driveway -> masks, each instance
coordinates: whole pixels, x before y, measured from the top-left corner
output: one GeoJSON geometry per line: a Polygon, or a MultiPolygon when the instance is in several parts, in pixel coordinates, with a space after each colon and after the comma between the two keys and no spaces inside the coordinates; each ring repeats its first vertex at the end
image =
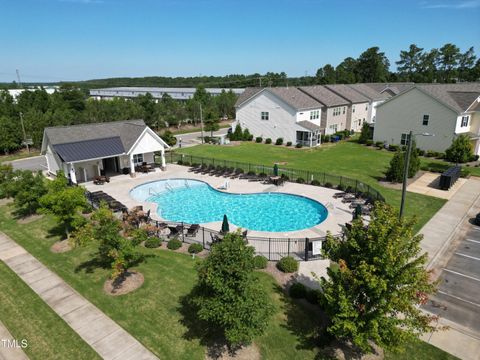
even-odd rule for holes
{"type": "Polygon", "coordinates": [[[10,163],[16,171],[17,170],[25,170],[38,171],[38,170],[42,171],[47,169],[47,165],[46,161],[45,156],[41,155],[39,156],[31,157],[29,158],[21,159],[10,161],[4,163],[10,163]]]}

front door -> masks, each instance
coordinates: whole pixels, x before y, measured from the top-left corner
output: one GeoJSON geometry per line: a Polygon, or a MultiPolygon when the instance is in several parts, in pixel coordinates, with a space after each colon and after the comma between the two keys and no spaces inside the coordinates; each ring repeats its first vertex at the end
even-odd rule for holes
{"type": "Polygon", "coordinates": [[[118,173],[118,167],[119,169],[118,162],[118,158],[116,157],[114,158],[107,158],[102,160],[104,172],[105,174],[106,175],[114,173],[118,173]]]}

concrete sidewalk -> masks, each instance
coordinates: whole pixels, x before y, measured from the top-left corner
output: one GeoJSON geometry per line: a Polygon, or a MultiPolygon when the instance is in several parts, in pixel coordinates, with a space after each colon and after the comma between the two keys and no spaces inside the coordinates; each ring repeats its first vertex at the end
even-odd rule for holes
{"type": "Polygon", "coordinates": [[[140,360],[156,359],[158,358],[122,328],[72,288],[59,277],[6,235],[0,232],[0,259],[11,269],[75,331],[88,344],[104,359],[140,360]]]}
{"type": "MultiPolygon", "coordinates": [[[[428,260],[427,269],[432,270],[434,278],[438,277],[451,255],[451,250],[456,240],[461,234],[462,227],[473,215],[475,211],[475,207],[480,203],[480,179],[476,178],[470,178],[438,212],[432,218],[419,232],[425,236],[421,244],[423,251],[428,252],[428,260]]],[[[438,326],[448,326],[447,330],[425,335],[421,338],[425,341],[451,354],[465,360],[480,360],[480,334],[475,333],[472,329],[467,329],[461,325],[444,318],[440,317],[438,326]]]]}
{"type": "Polygon", "coordinates": [[[0,360],[27,360],[29,359],[20,347],[7,347],[7,345],[4,345],[3,340],[8,340],[10,341],[19,339],[14,339],[4,324],[0,320],[0,360]]]}

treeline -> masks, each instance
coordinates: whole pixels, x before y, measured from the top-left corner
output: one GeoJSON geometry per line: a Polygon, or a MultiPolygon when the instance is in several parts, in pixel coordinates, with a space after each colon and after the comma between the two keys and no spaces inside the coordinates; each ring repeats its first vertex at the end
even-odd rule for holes
{"type": "Polygon", "coordinates": [[[201,109],[206,129],[217,129],[220,118],[226,116],[233,118],[235,114],[234,104],[237,98],[233,92],[223,92],[218,96],[213,97],[202,88],[198,88],[193,98],[185,102],[174,101],[169,95],[164,95],[158,104],[150,94],[140,96],[133,100],[116,99],[112,100],[99,100],[89,99],[83,91],[71,86],[64,86],[51,95],[44,90],[25,91],[18,96],[16,101],[5,91],[0,91],[0,152],[5,153],[17,150],[22,146],[23,132],[21,125],[21,119],[23,119],[26,137],[31,138],[35,147],[40,147],[45,127],[134,119],[144,119],[147,125],[157,130],[186,123],[199,123],[201,109]]]}

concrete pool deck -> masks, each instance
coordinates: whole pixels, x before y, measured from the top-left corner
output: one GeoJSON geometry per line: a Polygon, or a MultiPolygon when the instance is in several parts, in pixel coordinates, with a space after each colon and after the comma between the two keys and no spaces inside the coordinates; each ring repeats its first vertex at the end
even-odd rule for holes
{"type": "MultiPolygon", "coordinates": [[[[168,164],[165,171],[158,170],[147,174],[139,173],[133,178],[128,175],[120,175],[111,177],[110,182],[103,185],[96,185],[91,182],[82,184],[88,191],[103,191],[122,203],[130,209],[138,205],[142,205],[145,211],[151,210],[151,219],[160,221],[164,220],[157,213],[156,204],[148,202],[141,202],[134,199],[130,196],[130,190],[137,186],[153,181],[177,178],[181,178],[204,181],[216,189],[229,181],[229,190],[221,190],[230,193],[244,193],[281,192],[308,197],[321,203],[328,209],[328,215],[325,221],[311,228],[297,231],[285,232],[275,232],[249,231],[250,236],[278,238],[315,238],[325,236],[328,230],[334,235],[340,233],[344,224],[352,220],[352,209],[349,209],[349,204],[342,203],[340,199],[334,199],[333,195],[339,191],[331,189],[309,185],[287,182],[282,186],[275,186],[257,181],[253,182],[243,179],[230,179],[215,176],[199,174],[189,171],[189,167],[172,164],[168,164]]],[[[203,226],[217,231],[221,229],[221,221],[201,224],[203,226]]]]}

